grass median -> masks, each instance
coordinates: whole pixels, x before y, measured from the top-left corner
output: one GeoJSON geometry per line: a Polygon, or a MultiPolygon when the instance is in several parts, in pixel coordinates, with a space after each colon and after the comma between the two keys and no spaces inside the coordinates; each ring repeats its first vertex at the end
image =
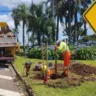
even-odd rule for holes
{"type": "MultiPolygon", "coordinates": [[[[14,64],[14,65],[18,71],[21,75],[24,75],[25,73],[24,63],[27,61],[35,62],[32,64],[32,66],[30,71],[30,75],[28,77],[24,77],[24,78],[27,82],[32,88],[36,95],[37,96],[95,96],[96,92],[95,87],[96,89],[96,82],[92,82],[88,81],[87,83],[87,81],[83,83],[79,86],[75,87],[63,88],[64,89],[58,88],[52,88],[47,86],[43,84],[43,80],[39,80],[35,79],[37,80],[31,78],[31,77],[33,73],[33,69],[36,63],[41,61],[43,60],[37,59],[31,59],[24,57],[17,56],[17,58],[14,64]]],[[[93,66],[96,66],[95,63],[96,65],[96,60],[75,60],[78,62],[83,62],[85,64],[89,64],[93,66]]],[[[59,60],[57,61],[61,63],[63,61],[59,61],[59,60]]],[[[51,61],[54,62],[54,61],[55,60],[51,61]]]]}

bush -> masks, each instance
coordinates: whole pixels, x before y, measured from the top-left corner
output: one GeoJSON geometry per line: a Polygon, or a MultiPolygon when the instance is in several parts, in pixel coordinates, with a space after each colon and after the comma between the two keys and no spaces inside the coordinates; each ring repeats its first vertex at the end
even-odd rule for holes
{"type": "Polygon", "coordinates": [[[16,54],[20,56],[25,56],[24,51],[23,53],[23,49],[20,48],[20,51],[17,53],[16,54]]]}
{"type": "Polygon", "coordinates": [[[75,51],[76,56],[75,57],[74,59],[85,60],[95,60],[96,58],[96,46],[92,47],[85,47],[75,51]]]}
{"type": "Polygon", "coordinates": [[[41,49],[37,48],[39,49],[31,48],[28,53],[27,56],[30,58],[34,58],[41,59],[42,58],[41,53],[41,49]]]}
{"type": "MultiPolygon", "coordinates": [[[[42,50],[40,48],[36,49],[37,48],[31,48],[28,53],[27,55],[29,58],[33,58],[40,59],[42,58],[42,50]]],[[[48,49],[48,59],[51,60],[55,59],[55,51],[50,49],[48,49]]],[[[62,59],[62,55],[61,57],[60,52],[57,52],[57,59],[62,59]]],[[[44,59],[46,59],[46,49],[44,49],[44,59]]]]}
{"type": "Polygon", "coordinates": [[[69,49],[72,51],[76,50],[75,49],[74,45],[69,45],[69,49]]]}

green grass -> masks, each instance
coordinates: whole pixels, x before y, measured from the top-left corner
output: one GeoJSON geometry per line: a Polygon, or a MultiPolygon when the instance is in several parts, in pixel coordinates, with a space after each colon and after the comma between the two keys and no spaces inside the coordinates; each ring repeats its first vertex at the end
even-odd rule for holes
{"type": "MultiPolygon", "coordinates": [[[[75,87],[71,87],[66,89],[54,88],[49,88],[49,87],[44,85],[43,82],[44,81],[41,81],[29,78],[31,77],[32,71],[30,75],[30,77],[29,75],[26,79],[28,83],[32,88],[34,91],[36,95],[37,96],[95,96],[96,94],[96,88],[95,90],[96,86],[96,82],[85,82],[80,85],[82,86],[75,87]]],[[[36,65],[36,61],[37,62],[42,60],[34,59],[30,59],[23,57],[17,56],[17,58],[15,64],[14,64],[17,69],[21,75],[22,75],[24,67],[23,63],[24,64],[27,60],[28,61],[34,62],[34,65],[33,63],[32,66],[33,68],[35,63],[36,65]]],[[[82,60],[78,60],[76,61],[82,62],[86,64],[94,65],[95,67],[96,61],[90,60],[84,60],[86,61],[82,60]]],[[[58,61],[61,62],[63,61],[58,61]]],[[[52,62],[54,62],[53,60],[52,62]]]]}
{"type": "Polygon", "coordinates": [[[77,60],[75,61],[81,62],[85,64],[92,65],[92,66],[96,66],[96,60],[77,60]]]}

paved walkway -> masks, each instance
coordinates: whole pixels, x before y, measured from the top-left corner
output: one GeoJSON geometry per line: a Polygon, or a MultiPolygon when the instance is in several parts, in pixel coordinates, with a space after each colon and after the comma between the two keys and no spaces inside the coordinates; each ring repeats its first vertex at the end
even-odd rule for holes
{"type": "Polygon", "coordinates": [[[17,85],[17,82],[14,81],[15,75],[15,74],[11,67],[9,67],[6,65],[1,65],[0,63],[0,96],[24,96],[24,95],[21,90],[17,85]]]}

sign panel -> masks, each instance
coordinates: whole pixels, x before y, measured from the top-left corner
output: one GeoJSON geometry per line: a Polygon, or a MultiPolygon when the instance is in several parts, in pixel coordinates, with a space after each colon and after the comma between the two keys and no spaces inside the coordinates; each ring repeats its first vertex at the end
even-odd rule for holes
{"type": "Polygon", "coordinates": [[[94,1],[88,9],[84,12],[83,16],[87,23],[88,23],[95,33],[96,35],[96,1],[94,1]]]}

